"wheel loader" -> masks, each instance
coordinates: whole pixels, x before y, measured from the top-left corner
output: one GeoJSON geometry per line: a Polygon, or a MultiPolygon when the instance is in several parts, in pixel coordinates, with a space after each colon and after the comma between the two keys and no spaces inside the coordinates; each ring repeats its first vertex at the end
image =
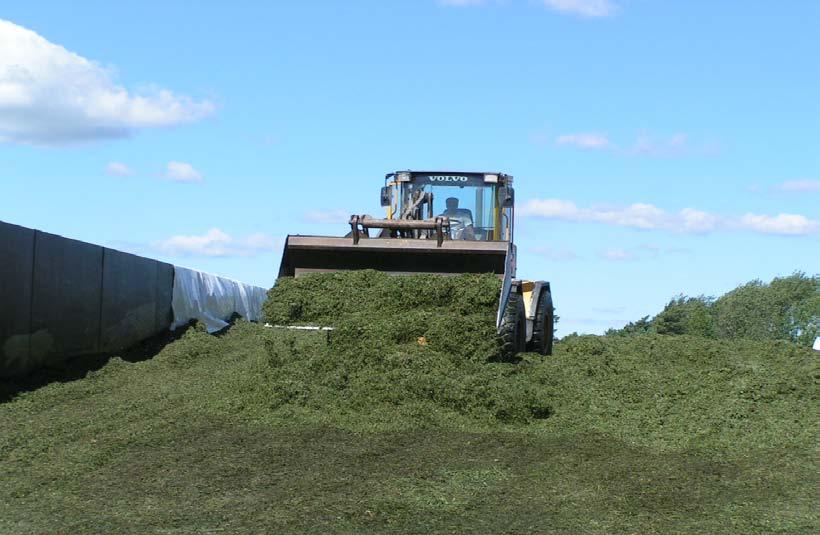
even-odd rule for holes
{"type": "Polygon", "coordinates": [[[501,358],[509,360],[522,351],[532,351],[547,355],[552,353],[554,321],[550,282],[516,280],[516,247],[514,243],[514,209],[515,199],[512,176],[502,173],[419,171],[406,170],[387,174],[380,195],[381,204],[386,210],[386,218],[377,218],[366,215],[352,215],[349,220],[350,230],[344,237],[289,235],[286,240],[278,277],[298,277],[309,273],[365,269],[373,269],[394,274],[429,273],[447,275],[466,273],[495,273],[503,282],[499,302],[496,325],[501,342],[501,358]]]}

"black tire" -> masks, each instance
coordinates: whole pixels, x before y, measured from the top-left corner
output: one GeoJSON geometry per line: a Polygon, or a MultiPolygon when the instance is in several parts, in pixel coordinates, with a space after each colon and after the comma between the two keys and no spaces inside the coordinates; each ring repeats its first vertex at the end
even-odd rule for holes
{"type": "Polygon", "coordinates": [[[533,327],[533,333],[528,348],[531,351],[537,352],[543,355],[551,355],[553,350],[554,328],[554,312],[551,294],[548,290],[543,290],[539,296],[536,306],[536,310],[533,327]]]}
{"type": "Polygon", "coordinates": [[[501,361],[513,361],[518,353],[526,350],[526,326],[525,309],[522,294],[511,292],[504,310],[499,331],[499,335],[501,343],[500,354],[501,361]]]}

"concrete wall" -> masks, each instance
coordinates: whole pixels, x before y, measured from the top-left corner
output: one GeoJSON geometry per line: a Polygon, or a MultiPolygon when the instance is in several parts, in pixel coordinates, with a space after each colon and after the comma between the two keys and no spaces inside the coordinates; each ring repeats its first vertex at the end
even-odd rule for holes
{"type": "Polygon", "coordinates": [[[0,221],[0,377],[18,376],[44,366],[54,365],[74,356],[118,351],[169,328],[172,320],[171,304],[174,270],[172,265],[71,239],[6,223],[0,221]]]}

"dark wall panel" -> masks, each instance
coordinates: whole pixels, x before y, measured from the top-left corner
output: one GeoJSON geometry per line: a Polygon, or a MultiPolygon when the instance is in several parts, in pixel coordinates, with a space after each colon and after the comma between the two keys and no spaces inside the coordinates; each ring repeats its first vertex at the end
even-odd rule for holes
{"type": "Polygon", "coordinates": [[[106,248],[104,252],[103,268],[100,352],[119,351],[155,334],[156,324],[156,303],[157,261],[106,248]]]}
{"type": "Polygon", "coordinates": [[[168,330],[173,320],[172,305],[174,274],[174,266],[163,262],[157,262],[156,301],[156,305],[155,332],[159,333],[168,330]]]}
{"type": "Polygon", "coordinates": [[[0,377],[15,375],[26,370],[29,356],[29,333],[31,317],[31,306],[32,276],[35,230],[6,223],[0,221],[0,377]]]}
{"type": "Polygon", "coordinates": [[[36,237],[32,309],[31,360],[32,367],[60,362],[71,356],[98,352],[99,348],[102,269],[102,247],[42,232],[38,232],[36,237]]]}
{"type": "Polygon", "coordinates": [[[57,365],[75,356],[119,351],[154,335],[168,330],[172,321],[172,300],[174,267],[170,264],[6,223],[0,221],[0,377],[11,377],[25,374],[44,366],[57,365]]]}

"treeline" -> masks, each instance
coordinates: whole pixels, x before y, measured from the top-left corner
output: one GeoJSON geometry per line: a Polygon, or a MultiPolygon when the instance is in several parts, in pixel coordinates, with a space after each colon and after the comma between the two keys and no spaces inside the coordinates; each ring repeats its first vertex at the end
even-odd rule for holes
{"type": "Polygon", "coordinates": [[[659,314],[653,317],[647,316],[618,329],[610,329],[604,334],[614,336],[629,336],[647,333],[674,335],[690,335],[718,339],[789,340],[801,345],[811,346],[820,332],[820,276],[809,276],[799,272],[790,276],[777,278],[768,283],[756,280],[738,287],[718,298],[703,296],[692,297],[681,295],[672,299],[659,314]]]}

